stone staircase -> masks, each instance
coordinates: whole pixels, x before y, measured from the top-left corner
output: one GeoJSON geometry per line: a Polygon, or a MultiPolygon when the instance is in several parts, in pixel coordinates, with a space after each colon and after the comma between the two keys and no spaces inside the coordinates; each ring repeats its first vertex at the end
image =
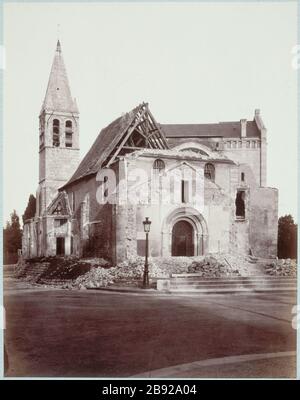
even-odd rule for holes
{"type": "Polygon", "coordinates": [[[248,276],[244,277],[240,276],[233,277],[211,278],[203,278],[200,274],[194,273],[189,273],[185,274],[173,274],[171,278],[157,284],[157,289],[171,293],[178,294],[215,294],[238,293],[249,293],[253,292],[257,293],[262,292],[289,292],[297,290],[297,282],[296,278],[288,277],[276,277],[264,275],[248,276]]]}
{"type": "MultiPolygon", "coordinates": [[[[48,269],[49,265],[49,263],[45,262],[40,264],[36,263],[28,264],[20,266],[20,270],[18,274],[18,271],[17,274],[18,278],[24,278],[31,281],[32,282],[37,282],[43,273],[48,269]]],[[[15,271],[19,270],[17,266],[15,271]]]]}

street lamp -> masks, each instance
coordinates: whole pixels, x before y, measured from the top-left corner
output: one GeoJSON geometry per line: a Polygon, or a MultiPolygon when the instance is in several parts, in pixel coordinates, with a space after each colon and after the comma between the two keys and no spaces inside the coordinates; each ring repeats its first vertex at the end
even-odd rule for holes
{"type": "Polygon", "coordinates": [[[148,265],[149,267],[148,260],[149,246],[148,235],[150,231],[150,228],[151,222],[148,217],[147,216],[143,222],[144,227],[144,231],[146,234],[145,256],[145,262],[143,280],[143,288],[145,289],[149,288],[149,270],[148,265]]]}

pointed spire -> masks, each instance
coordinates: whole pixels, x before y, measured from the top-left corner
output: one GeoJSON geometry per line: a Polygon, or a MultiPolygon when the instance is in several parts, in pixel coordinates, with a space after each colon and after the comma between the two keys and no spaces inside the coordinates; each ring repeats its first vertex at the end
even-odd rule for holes
{"type": "Polygon", "coordinates": [[[59,39],[57,42],[56,52],[61,53],[61,45],[59,39]]]}
{"type": "Polygon", "coordinates": [[[73,98],[72,99],[69,83],[65,66],[62,54],[60,41],[58,39],[55,54],[51,70],[45,97],[42,107],[42,111],[45,110],[56,112],[67,112],[78,113],[77,105],[73,98]]]}

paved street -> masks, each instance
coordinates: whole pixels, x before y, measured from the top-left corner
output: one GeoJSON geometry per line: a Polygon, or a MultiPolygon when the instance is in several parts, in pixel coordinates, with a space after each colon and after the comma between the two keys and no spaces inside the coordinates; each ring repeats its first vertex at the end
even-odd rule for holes
{"type": "Polygon", "coordinates": [[[72,291],[31,288],[6,276],[5,283],[5,302],[7,322],[5,336],[5,342],[9,360],[8,376],[70,377],[74,376],[97,377],[159,376],[168,377],[295,377],[295,360],[296,332],[291,325],[291,309],[296,300],[293,294],[228,295],[186,296],[124,294],[96,291],[72,291]]]}

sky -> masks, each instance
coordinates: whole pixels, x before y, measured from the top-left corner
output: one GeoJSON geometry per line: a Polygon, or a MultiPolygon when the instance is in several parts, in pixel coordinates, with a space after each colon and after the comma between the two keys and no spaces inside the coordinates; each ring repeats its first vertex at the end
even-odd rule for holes
{"type": "Polygon", "coordinates": [[[292,214],[297,220],[297,72],[292,66],[292,50],[297,43],[297,2],[275,3],[268,2],[246,3],[85,3],[4,3],[4,44],[5,48],[3,165],[4,173],[4,221],[8,220],[13,208],[22,216],[26,207],[29,195],[36,192],[38,185],[38,151],[39,129],[38,117],[44,97],[57,40],[60,40],[73,96],[77,101],[80,112],[80,136],[81,158],[86,154],[102,128],[123,113],[130,110],[143,101],[149,102],[149,106],[157,121],[164,123],[203,123],[239,120],[243,118],[253,119],[255,109],[259,108],[268,131],[267,185],[279,189],[279,215],[292,214]]]}

